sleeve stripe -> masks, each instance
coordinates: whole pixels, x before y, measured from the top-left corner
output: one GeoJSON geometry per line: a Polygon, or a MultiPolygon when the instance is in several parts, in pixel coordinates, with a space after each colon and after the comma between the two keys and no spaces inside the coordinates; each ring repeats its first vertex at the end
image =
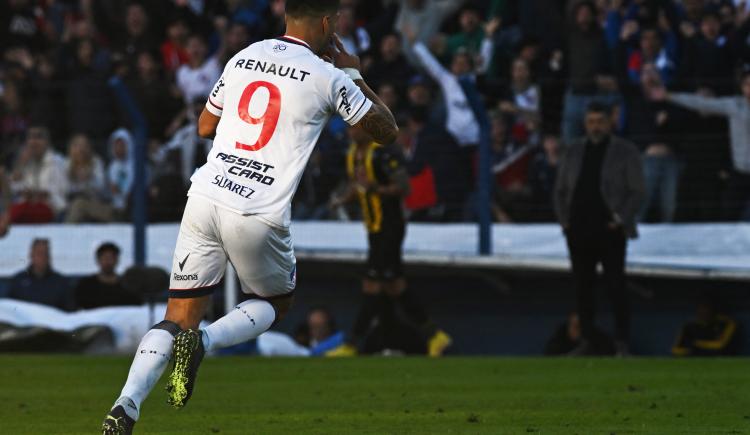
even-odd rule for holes
{"type": "Polygon", "coordinates": [[[358,115],[360,111],[366,104],[369,100],[366,98],[365,97],[362,103],[358,109],[349,117],[349,119],[353,119],[358,115]]]}
{"type": "Polygon", "coordinates": [[[223,107],[221,107],[217,105],[212,101],[210,97],[209,96],[208,101],[209,103],[216,108],[223,111],[223,107]]]}

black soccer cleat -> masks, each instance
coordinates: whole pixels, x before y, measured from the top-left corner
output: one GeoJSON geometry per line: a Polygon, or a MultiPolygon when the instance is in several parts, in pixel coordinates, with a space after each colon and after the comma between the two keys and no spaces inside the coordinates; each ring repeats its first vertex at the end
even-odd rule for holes
{"type": "Polygon", "coordinates": [[[126,413],[123,407],[118,405],[111,410],[105,418],[102,427],[102,435],[131,435],[136,421],[129,417],[126,413]]]}
{"type": "Polygon", "coordinates": [[[189,329],[181,332],[175,336],[173,346],[173,369],[169,376],[166,389],[168,393],[167,403],[178,409],[184,407],[192,394],[199,367],[205,354],[205,350],[203,345],[201,331],[189,329]]]}

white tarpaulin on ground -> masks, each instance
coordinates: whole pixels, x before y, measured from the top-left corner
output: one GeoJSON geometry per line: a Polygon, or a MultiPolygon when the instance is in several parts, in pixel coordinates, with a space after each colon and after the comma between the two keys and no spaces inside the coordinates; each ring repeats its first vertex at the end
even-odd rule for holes
{"type": "MultiPolygon", "coordinates": [[[[47,306],[10,299],[0,299],[0,322],[17,327],[40,327],[62,332],[71,332],[84,326],[105,326],[110,328],[114,337],[114,348],[111,352],[129,354],[134,352],[144,334],[151,328],[152,324],[164,318],[167,304],[156,304],[152,314],[148,305],[140,306],[110,307],[72,312],[66,312],[47,306]]],[[[310,356],[310,350],[294,342],[288,335],[272,331],[268,331],[258,337],[257,345],[258,353],[265,356],[310,356]]],[[[203,321],[200,327],[205,328],[209,324],[203,321]]]]}
{"type": "MultiPolygon", "coordinates": [[[[564,239],[557,225],[493,225],[493,256],[485,257],[476,256],[478,241],[478,227],[471,224],[409,224],[405,247],[407,262],[450,266],[455,265],[488,267],[533,268],[560,270],[568,267],[567,252],[564,239]]],[[[750,224],[682,224],[678,225],[641,225],[641,238],[629,244],[628,268],[637,273],[658,275],[750,278],[750,224]]],[[[113,241],[122,248],[121,271],[132,264],[132,227],[128,225],[41,225],[37,226],[14,226],[7,237],[0,240],[0,276],[10,276],[27,266],[30,241],[37,236],[51,239],[53,266],[62,273],[76,276],[96,271],[93,251],[103,241],[113,241]]],[[[292,231],[298,257],[346,261],[364,260],[367,240],[363,226],[356,222],[294,222],[292,231]]],[[[147,232],[147,263],[169,269],[178,229],[178,224],[150,225],[147,232]]]]}
{"type": "MultiPolygon", "coordinates": [[[[112,330],[114,338],[114,353],[132,353],[136,348],[142,337],[152,325],[152,318],[148,306],[116,307],[111,307],[73,312],[66,312],[47,306],[10,299],[0,299],[0,323],[5,323],[18,327],[41,327],[63,332],[70,332],[81,327],[96,325],[107,326],[112,330]]],[[[166,304],[156,304],[154,308],[153,319],[163,319],[166,309],[166,304]]]]}

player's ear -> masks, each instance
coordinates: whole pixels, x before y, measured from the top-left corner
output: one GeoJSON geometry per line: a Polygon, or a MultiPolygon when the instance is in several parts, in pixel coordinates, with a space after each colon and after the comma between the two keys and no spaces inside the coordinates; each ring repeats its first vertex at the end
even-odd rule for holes
{"type": "Polygon", "coordinates": [[[323,35],[328,35],[328,30],[330,26],[330,18],[331,17],[323,15],[321,23],[323,35]]]}

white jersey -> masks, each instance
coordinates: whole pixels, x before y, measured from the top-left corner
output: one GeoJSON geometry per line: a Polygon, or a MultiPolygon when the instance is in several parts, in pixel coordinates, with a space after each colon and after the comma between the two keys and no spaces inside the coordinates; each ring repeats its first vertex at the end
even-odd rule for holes
{"type": "Polygon", "coordinates": [[[207,163],[194,173],[189,194],[203,196],[217,205],[245,215],[256,215],[272,225],[284,228],[289,226],[291,218],[291,201],[315,144],[330,117],[337,112],[349,125],[354,125],[370,110],[372,103],[347,74],[321,59],[301,40],[287,36],[255,43],[241,51],[228,62],[221,77],[210,94],[205,108],[221,118],[207,163]]]}

